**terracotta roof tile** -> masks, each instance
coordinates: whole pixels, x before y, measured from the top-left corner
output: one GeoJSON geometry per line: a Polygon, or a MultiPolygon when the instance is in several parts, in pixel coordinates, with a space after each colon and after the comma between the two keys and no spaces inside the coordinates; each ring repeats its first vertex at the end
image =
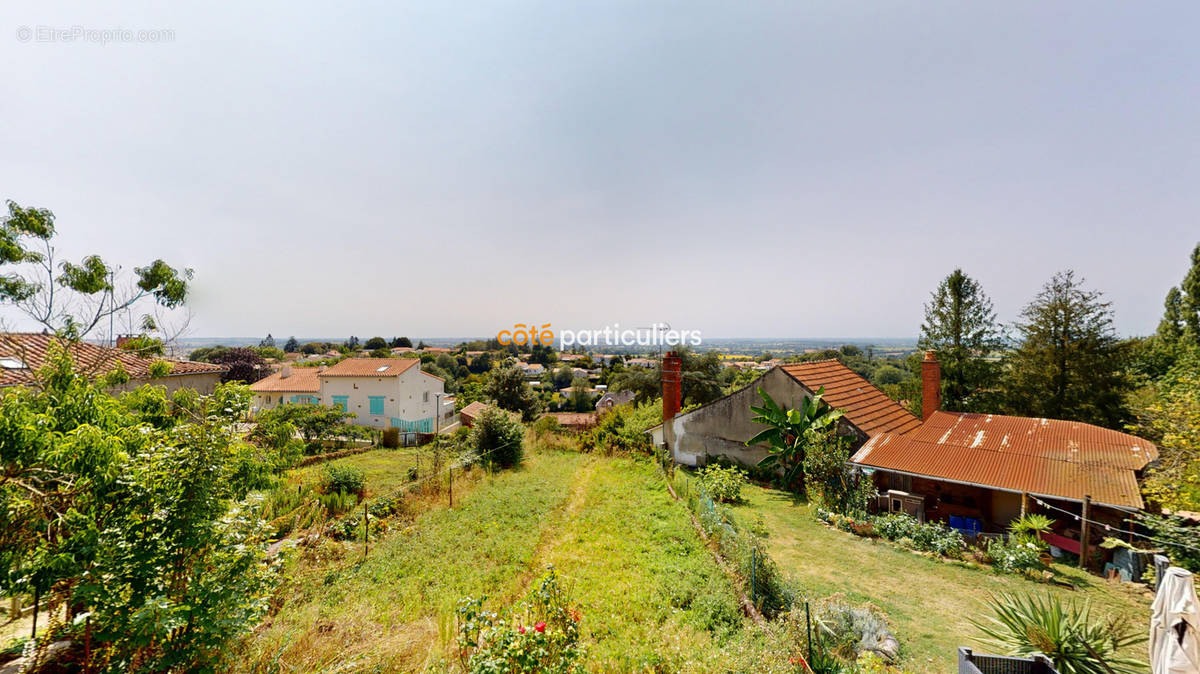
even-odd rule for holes
{"type": "Polygon", "coordinates": [[[1125,433],[1078,422],[998,415],[937,412],[908,435],[881,434],[870,439],[850,460],[860,465],[1038,495],[1081,501],[1086,494],[1098,503],[1125,508],[1143,508],[1135,474],[1158,456],[1158,450],[1151,442],[1125,433]]]}
{"type": "Polygon", "coordinates": [[[252,384],[251,390],[257,392],[272,392],[276,391],[297,392],[319,392],[320,388],[319,374],[323,374],[316,367],[292,367],[290,375],[284,378],[282,371],[272,373],[267,377],[252,384]]]}
{"type": "Polygon", "coordinates": [[[402,374],[415,365],[419,365],[419,360],[410,358],[357,358],[343,360],[320,373],[321,377],[394,377],[402,374]]]}
{"type": "MultiPolygon", "coordinates": [[[[133,379],[150,379],[149,369],[151,364],[159,360],[164,360],[172,364],[172,369],[168,377],[196,374],[221,374],[228,370],[225,366],[191,361],[139,356],[130,351],[84,342],[70,343],[70,350],[77,367],[83,371],[98,375],[110,372],[119,362],[133,379]]],[[[50,345],[55,342],[68,343],[52,335],[36,333],[0,333],[0,358],[16,359],[26,368],[5,368],[0,371],[0,386],[9,386],[27,383],[33,380],[35,371],[43,365],[50,345]]]]}
{"type": "Polygon", "coordinates": [[[920,426],[920,420],[872,384],[836,359],[779,366],[813,393],[822,387],[826,388],[824,400],[836,409],[843,410],[848,420],[870,437],[880,433],[906,433],[920,426]]]}

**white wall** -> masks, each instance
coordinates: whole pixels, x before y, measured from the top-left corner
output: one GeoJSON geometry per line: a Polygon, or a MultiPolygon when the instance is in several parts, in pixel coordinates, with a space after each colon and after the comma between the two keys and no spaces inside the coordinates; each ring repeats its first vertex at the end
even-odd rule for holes
{"type": "Polygon", "coordinates": [[[385,428],[391,425],[391,419],[396,418],[411,421],[437,417],[437,394],[444,396],[444,383],[438,379],[419,372],[419,363],[397,377],[353,377],[321,376],[321,404],[334,405],[334,396],[348,396],[349,412],[356,415],[351,423],[379,428],[385,428]],[[383,415],[370,415],[369,396],[384,396],[383,415]]]}

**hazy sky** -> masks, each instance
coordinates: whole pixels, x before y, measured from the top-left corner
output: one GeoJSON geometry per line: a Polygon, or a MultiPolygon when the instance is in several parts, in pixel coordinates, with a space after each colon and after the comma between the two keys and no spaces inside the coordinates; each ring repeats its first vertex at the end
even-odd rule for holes
{"type": "Polygon", "coordinates": [[[1200,46],[1200,4],[1112,2],[652,2],[380,2],[348,7],[332,2],[132,3],[116,10],[39,1],[0,7],[0,197],[55,210],[64,254],[99,252],[130,267],[156,257],[195,269],[193,335],[486,335],[521,321],[574,329],[665,321],[714,336],[909,336],[918,333],[923,304],[939,279],[958,265],[983,282],[1003,320],[1010,320],[1056,270],[1073,267],[1112,299],[1121,333],[1149,333],[1161,315],[1162,296],[1185,275],[1189,251],[1200,239],[1200,46]],[[44,27],[71,29],[173,29],[173,41],[100,44],[44,38],[44,27]]]}

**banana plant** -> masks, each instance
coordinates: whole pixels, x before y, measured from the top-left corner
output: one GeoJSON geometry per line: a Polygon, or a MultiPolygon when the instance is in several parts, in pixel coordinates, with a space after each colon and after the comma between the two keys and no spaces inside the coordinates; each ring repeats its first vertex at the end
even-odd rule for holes
{"type": "Polygon", "coordinates": [[[828,429],[845,415],[843,411],[833,409],[823,398],[825,391],[823,386],[812,396],[805,398],[798,409],[785,409],[776,403],[760,386],[757,391],[764,401],[763,407],[751,406],[751,411],[757,415],[751,421],[768,426],[745,443],[749,447],[766,441],[768,454],[757,466],[783,471],[784,485],[791,485],[803,477],[802,471],[806,448],[813,434],[828,429]]]}

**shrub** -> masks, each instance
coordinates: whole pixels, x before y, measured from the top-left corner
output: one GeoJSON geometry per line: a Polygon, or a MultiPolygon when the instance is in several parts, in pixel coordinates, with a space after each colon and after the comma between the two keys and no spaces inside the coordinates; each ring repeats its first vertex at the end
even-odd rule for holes
{"type": "Polygon", "coordinates": [[[467,597],[461,601],[457,610],[459,655],[463,669],[474,674],[502,672],[516,674],[537,673],[564,674],[583,673],[583,646],[579,643],[581,612],[569,606],[567,594],[559,584],[554,569],[550,568],[522,603],[502,612],[490,612],[483,609],[484,599],[467,597]]]}
{"type": "Polygon", "coordinates": [[[395,427],[390,427],[383,430],[381,438],[381,443],[384,448],[398,448],[400,445],[400,429],[395,427]]]}
{"type": "Polygon", "coordinates": [[[735,467],[711,464],[699,470],[698,477],[701,487],[716,501],[726,503],[735,503],[741,501],[742,489],[749,483],[745,472],[735,467]]]}
{"type": "Polygon", "coordinates": [[[1042,547],[1031,541],[1014,538],[1006,542],[998,539],[989,540],[987,548],[987,557],[997,570],[1009,572],[1036,570],[1045,568],[1041,561],[1042,547]]]}
{"type": "Polygon", "coordinates": [[[914,518],[904,514],[893,513],[876,517],[871,521],[875,533],[884,538],[918,550],[930,552],[943,556],[952,557],[959,557],[967,547],[965,540],[959,532],[940,523],[933,522],[921,523],[914,518]]]}
{"type": "Polygon", "coordinates": [[[475,454],[475,460],[485,467],[509,468],[520,464],[523,458],[524,427],[507,412],[493,406],[488,406],[476,421],[472,429],[469,443],[475,454]]]}
{"type": "Polygon", "coordinates": [[[365,476],[361,470],[350,466],[340,466],[335,463],[328,463],[325,467],[325,471],[321,479],[321,491],[326,494],[343,493],[358,495],[362,495],[365,490],[365,476]]]}
{"type": "Polygon", "coordinates": [[[534,423],[532,427],[535,433],[541,435],[560,432],[563,430],[561,425],[555,417],[547,415],[541,417],[534,423]]]}
{"type": "Polygon", "coordinates": [[[1042,597],[1001,594],[992,597],[989,603],[995,615],[983,621],[970,620],[986,635],[984,643],[1005,650],[1011,655],[1026,656],[1040,652],[1051,659],[1058,671],[1071,674],[1130,674],[1143,671],[1144,666],[1131,659],[1116,656],[1116,652],[1143,642],[1146,638],[1137,633],[1134,620],[1114,618],[1093,620],[1089,602],[1065,604],[1048,593],[1042,597]]]}
{"type": "Polygon", "coordinates": [[[803,467],[809,499],[814,504],[839,513],[865,515],[869,501],[876,493],[871,480],[849,470],[847,466],[850,455],[850,439],[836,434],[836,428],[823,431],[810,431],[810,438],[803,460],[803,467]]]}
{"type": "Polygon", "coordinates": [[[619,453],[651,453],[652,449],[650,438],[646,431],[662,421],[661,399],[635,406],[627,405],[619,406],[604,414],[597,425],[585,433],[581,434],[581,444],[587,451],[598,451],[608,455],[619,453]]]}

